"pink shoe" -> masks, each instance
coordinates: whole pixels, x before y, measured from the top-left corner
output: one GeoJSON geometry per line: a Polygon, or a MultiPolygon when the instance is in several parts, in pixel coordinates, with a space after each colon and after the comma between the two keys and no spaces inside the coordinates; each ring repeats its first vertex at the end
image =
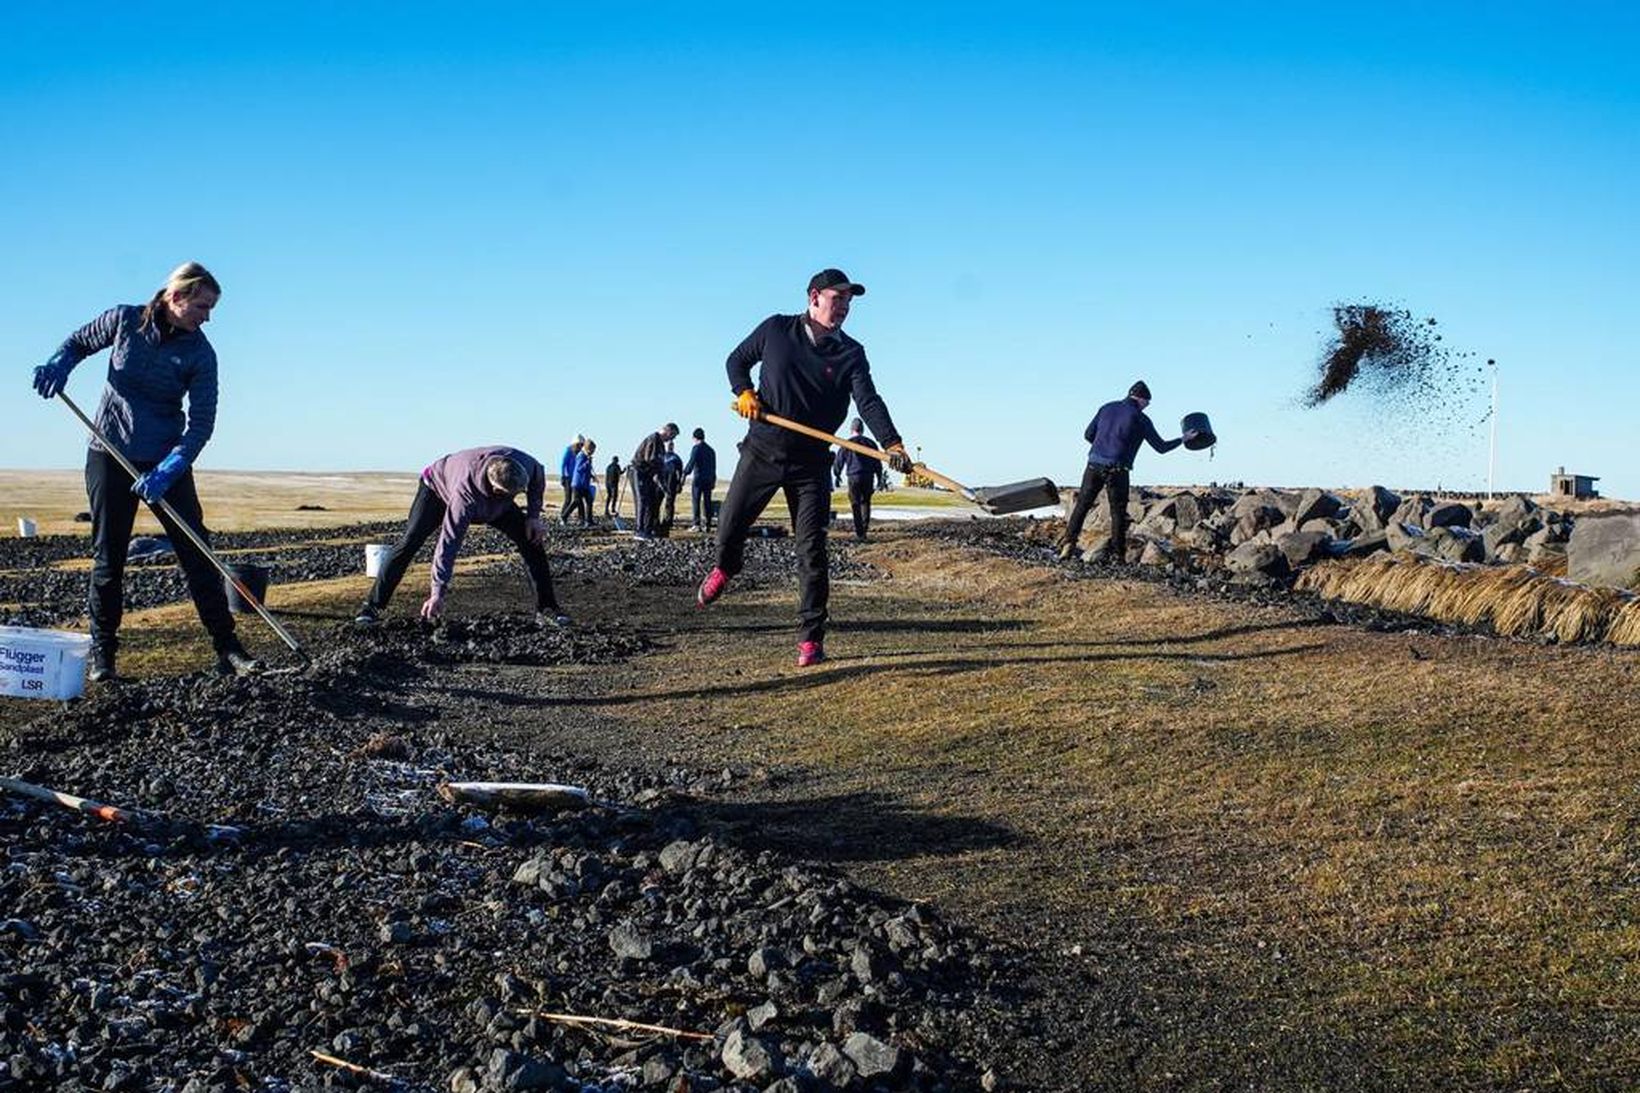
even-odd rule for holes
{"type": "Polygon", "coordinates": [[[729,575],[719,568],[714,567],[701,584],[697,592],[697,606],[703,608],[709,605],[722,595],[730,579],[729,575]]]}
{"type": "Polygon", "coordinates": [[[807,667],[826,661],[822,641],[804,641],[799,643],[798,648],[797,667],[807,667]]]}

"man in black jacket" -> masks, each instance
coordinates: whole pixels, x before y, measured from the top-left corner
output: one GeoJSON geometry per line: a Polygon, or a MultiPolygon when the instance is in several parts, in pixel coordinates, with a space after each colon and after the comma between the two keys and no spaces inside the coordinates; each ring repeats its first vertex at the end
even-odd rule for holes
{"type": "Polygon", "coordinates": [[[720,514],[716,564],[698,589],[697,602],[702,608],[716,600],[743,566],[744,545],[751,527],[778,489],[784,492],[796,536],[800,588],[798,666],[822,662],[829,587],[826,529],[830,505],[830,455],[827,443],[762,421],[765,410],[831,434],[846,418],[850,397],[887,452],[891,466],[904,473],[912,464],[885,405],[874,386],[863,346],[841,330],[853,299],[866,291],[838,269],[825,269],[809,280],[806,313],[769,316],[728,356],[726,367],[737,413],[751,422],[720,514]],[[751,369],[761,364],[758,387],[752,385],[751,369]]]}
{"type": "Polygon", "coordinates": [[[667,423],[663,428],[649,435],[638,447],[628,465],[628,475],[634,491],[637,517],[634,539],[649,540],[658,536],[661,496],[660,478],[663,467],[667,443],[676,437],[679,428],[673,423],[667,423]]]}
{"type": "MultiPolygon", "coordinates": [[[[854,533],[857,541],[865,541],[870,522],[872,498],[883,462],[839,446],[834,459],[833,472],[835,481],[839,484],[846,475],[854,533]]],[[[851,422],[851,433],[848,439],[854,443],[873,448],[878,447],[864,432],[864,423],[857,417],[851,422]]]]}
{"type": "Polygon", "coordinates": [[[696,427],[692,433],[694,444],[682,474],[691,479],[691,501],[692,529],[697,530],[709,530],[712,524],[711,515],[711,499],[716,480],[716,454],[714,449],[706,443],[704,429],[696,427]]]}

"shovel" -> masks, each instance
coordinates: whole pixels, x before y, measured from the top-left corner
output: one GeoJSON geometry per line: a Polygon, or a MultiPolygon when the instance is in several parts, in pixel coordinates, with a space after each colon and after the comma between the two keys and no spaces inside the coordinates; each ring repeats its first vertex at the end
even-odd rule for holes
{"type": "MultiPolygon", "coordinates": [[[[234,588],[246,603],[250,604],[254,609],[288,647],[305,661],[306,655],[297,641],[264,606],[259,598],[245,584],[210,548],[206,543],[162,496],[154,505],[166,514],[234,588]]],[[[64,391],[55,396],[66,405],[105,449],[134,480],[141,475],[120,450],[113,445],[64,391]]]]}
{"type": "MultiPolygon", "coordinates": [[[[922,463],[912,464],[915,472],[926,477],[994,515],[1003,515],[1060,504],[1058,488],[1048,478],[1037,478],[995,487],[970,488],[957,481],[932,470],[922,463]]],[[[888,462],[888,455],[883,451],[839,437],[772,413],[763,412],[758,419],[780,427],[830,443],[881,462],[888,462]]]]}

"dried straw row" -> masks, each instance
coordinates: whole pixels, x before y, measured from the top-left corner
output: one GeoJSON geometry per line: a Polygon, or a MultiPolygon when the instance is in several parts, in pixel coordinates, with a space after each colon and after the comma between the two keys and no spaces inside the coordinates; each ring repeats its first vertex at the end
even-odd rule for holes
{"type": "Polygon", "coordinates": [[[1552,638],[1564,643],[1606,642],[1640,647],[1640,597],[1622,590],[1581,585],[1527,566],[1486,566],[1452,563],[1410,554],[1392,554],[1355,562],[1338,561],[1319,564],[1302,574],[1296,586],[1321,596],[1469,626],[1489,625],[1495,632],[1506,636],[1552,638]]]}

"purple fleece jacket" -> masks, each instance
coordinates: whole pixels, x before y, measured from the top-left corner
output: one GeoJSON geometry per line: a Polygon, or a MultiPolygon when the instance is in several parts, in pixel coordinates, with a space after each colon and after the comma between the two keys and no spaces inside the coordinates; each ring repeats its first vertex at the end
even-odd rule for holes
{"type": "Polygon", "coordinates": [[[528,473],[525,516],[529,519],[539,518],[542,508],[545,484],[544,467],[535,458],[516,448],[496,445],[459,451],[442,457],[423,470],[421,480],[447,507],[433,555],[431,585],[435,593],[447,589],[451,583],[455,558],[470,524],[492,522],[516,506],[512,498],[494,496],[485,478],[485,468],[490,458],[505,457],[520,463],[528,473]]]}

